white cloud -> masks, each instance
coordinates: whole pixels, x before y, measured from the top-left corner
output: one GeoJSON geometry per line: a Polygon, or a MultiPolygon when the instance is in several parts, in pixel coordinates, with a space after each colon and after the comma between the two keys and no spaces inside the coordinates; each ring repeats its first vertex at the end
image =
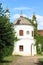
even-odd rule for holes
{"type": "Polygon", "coordinates": [[[14,21],[18,18],[19,18],[19,14],[13,14],[15,15],[11,16],[11,21],[15,22],[14,21]]]}
{"type": "Polygon", "coordinates": [[[17,7],[12,10],[31,10],[31,8],[27,7],[17,7]]]}
{"type": "Polygon", "coordinates": [[[12,17],[15,19],[19,18],[19,14],[16,14],[12,17]]]}
{"type": "Polygon", "coordinates": [[[37,15],[36,14],[38,26],[38,29],[43,29],[43,16],[37,15]]]}
{"type": "MultiPolygon", "coordinates": [[[[36,14],[37,21],[38,27],[38,29],[43,29],[43,16],[36,14]]],[[[28,18],[32,19],[32,15],[28,18]]]]}

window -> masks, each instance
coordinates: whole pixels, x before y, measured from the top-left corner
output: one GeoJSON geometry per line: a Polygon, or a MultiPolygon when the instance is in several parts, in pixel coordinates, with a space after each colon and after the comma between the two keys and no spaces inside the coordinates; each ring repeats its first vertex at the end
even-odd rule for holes
{"type": "Polygon", "coordinates": [[[22,36],[23,36],[23,30],[19,30],[19,35],[22,36]]]}
{"type": "Polygon", "coordinates": [[[34,31],[32,31],[32,36],[34,36],[34,31]]]}
{"type": "Polygon", "coordinates": [[[27,34],[29,34],[29,31],[26,31],[27,34]]]}
{"type": "Polygon", "coordinates": [[[19,48],[20,51],[23,51],[23,45],[20,45],[19,48]]]}

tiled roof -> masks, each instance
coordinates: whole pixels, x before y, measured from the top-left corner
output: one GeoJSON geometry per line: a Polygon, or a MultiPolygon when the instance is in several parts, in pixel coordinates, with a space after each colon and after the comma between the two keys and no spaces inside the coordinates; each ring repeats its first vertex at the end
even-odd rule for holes
{"type": "Polygon", "coordinates": [[[14,24],[17,25],[32,25],[31,22],[24,17],[22,16],[19,17],[19,18],[15,20],[14,24]]]}
{"type": "Polygon", "coordinates": [[[43,30],[38,30],[38,34],[42,36],[43,36],[43,30]]]}

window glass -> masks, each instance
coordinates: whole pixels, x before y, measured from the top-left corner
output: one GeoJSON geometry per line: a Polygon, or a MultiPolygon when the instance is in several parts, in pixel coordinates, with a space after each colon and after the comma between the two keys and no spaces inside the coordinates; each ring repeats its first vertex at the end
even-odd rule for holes
{"type": "Polygon", "coordinates": [[[20,51],[23,51],[23,45],[20,45],[19,48],[20,51]]]}
{"type": "Polygon", "coordinates": [[[29,34],[29,31],[25,32],[28,34],[29,34]]]}
{"type": "Polygon", "coordinates": [[[32,36],[34,36],[34,31],[32,31],[32,36]]]}
{"type": "Polygon", "coordinates": [[[23,30],[19,30],[19,35],[22,36],[23,36],[23,30]]]}

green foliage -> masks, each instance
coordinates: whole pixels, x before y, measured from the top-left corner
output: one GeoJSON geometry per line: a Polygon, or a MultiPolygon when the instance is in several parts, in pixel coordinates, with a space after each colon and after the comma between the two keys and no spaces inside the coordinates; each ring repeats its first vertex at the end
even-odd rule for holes
{"type": "Polygon", "coordinates": [[[34,37],[36,40],[36,45],[37,53],[40,54],[41,54],[41,53],[43,50],[43,36],[41,36],[38,34],[37,23],[36,17],[37,16],[33,15],[32,20],[34,28],[34,37]],[[34,21],[36,21],[36,24],[34,24],[34,21]],[[40,43],[41,47],[40,49],[39,45],[40,43]]]}
{"type": "Polygon", "coordinates": [[[37,46],[37,50],[38,54],[42,52],[43,52],[43,36],[38,35],[36,44],[37,46]],[[41,51],[40,48],[38,46],[40,43],[41,47],[41,51]]]}
{"type": "Polygon", "coordinates": [[[10,19],[6,18],[6,16],[1,14],[4,14],[2,13],[3,9],[1,7],[1,3],[0,6],[0,14],[1,12],[0,17],[0,61],[4,56],[12,54],[14,43],[17,39],[17,36],[16,38],[13,25],[14,24],[10,22],[10,19]]]}
{"type": "Polygon", "coordinates": [[[32,16],[32,23],[34,27],[34,38],[37,39],[38,35],[37,24],[37,22],[35,14],[32,16]],[[35,24],[34,22],[35,20],[35,24]]]}
{"type": "Polygon", "coordinates": [[[36,47],[37,53],[41,53],[40,49],[38,47],[39,41],[40,43],[39,38],[40,38],[38,34],[37,23],[37,22],[36,18],[35,13],[32,18],[32,22],[34,27],[34,39],[36,39],[36,45],[35,43],[36,47]],[[34,23],[35,20],[36,23],[34,23]]]}
{"type": "Polygon", "coordinates": [[[37,20],[35,19],[37,19],[35,15],[36,14],[33,14],[32,19],[32,23],[35,29],[36,27],[37,29],[37,20]],[[35,20],[36,23],[34,23],[35,20]]]}
{"type": "Polygon", "coordinates": [[[12,56],[7,56],[2,59],[4,60],[0,62],[0,65],[11,65],[13,61],[16,62],[14,61],[18,61],[16,60],[21,56],[16,56],[10,55],[12,56]]]}
{"type": "Polygon", "coordinates": [[[35,20],[36,22],[36,18],[35,14],[33,14],[32,21],[34,21],[35,20]]]}
{"type": "Polygon", "coordinates": [[[3,4],[1,2],[0,5],[0,16],[4,15],[4,11],[1,5],[3,4]]]}

